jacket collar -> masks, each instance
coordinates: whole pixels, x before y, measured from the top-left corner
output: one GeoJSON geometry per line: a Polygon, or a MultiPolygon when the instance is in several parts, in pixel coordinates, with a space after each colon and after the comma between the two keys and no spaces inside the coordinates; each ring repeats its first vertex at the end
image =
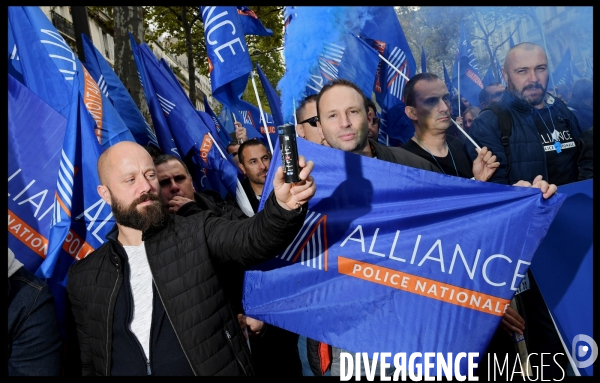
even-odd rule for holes
{"type": "MultiPolygon", "coordinates": [[[[159,224],[148,229],[142,233],[142,241],[144,241],[147,236],[152,234],[161,230],[167,226],[167,222],[170,218],[168,213],[163,220],[159,224]]],[[[115,223],[113,227],[110,231],[106,236],[107,239],[116,243],[118,243],[118,225],[115,223]]]]}

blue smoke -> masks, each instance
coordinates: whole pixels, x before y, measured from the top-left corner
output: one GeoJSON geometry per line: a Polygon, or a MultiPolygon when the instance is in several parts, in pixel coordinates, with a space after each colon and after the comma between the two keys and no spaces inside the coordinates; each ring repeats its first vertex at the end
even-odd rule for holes
{"type": "Polygon", "coordinates": [[[319,64],[317,60],[323,50],[325,42],[334,42],[339,40],[341,34],[350,31],[358,32],[370,17],[365,11],[364,7],[309,7],[298,6],[292,9],[293,18],[286,30],[284,49],[284,56],[286,71],[276,88],[281,92],[282,110],[284,121],[293,123],[294,103],[297,108],[299,103],[306,95],[305,89],[310,77],[311,69],[319,64]]]}

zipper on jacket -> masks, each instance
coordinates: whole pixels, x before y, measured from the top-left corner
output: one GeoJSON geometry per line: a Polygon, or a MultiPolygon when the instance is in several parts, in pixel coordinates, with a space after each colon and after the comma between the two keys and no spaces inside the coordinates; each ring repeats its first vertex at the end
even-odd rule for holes
{"type": "Polygon", "coordinates": [[[152,375],[152,373],[149,359],[146,360],[147,366],[147,375],[150,376],[152,375]]]}
{"type": "Polygon", "coordinates": [[[110,319],[110,314],[115,308],[111,309],[111,303],[113,300],[120,276],[120,272],[118,260],[115,264],[117,271],[117,277],[115,281],[115,284],[111,293],[109,300],[106,322],[106,334],[105,351],[107,356],[106,360],[105,371],[105,376],[110,376],[109,366],[111,362],[112,357],[110,353],[111,351],[108,346],[109,344],[109,338],[113,335],[109,333],[109,326],[111,322],[110,319]]]}
{"type": "MultiPolygon", "coordinates": [[[[163,305],[165,312],[166,315],[170,323],[177,338],[179,344],[187,360],[190,367],[194,373],[195,376],[198,376],[198,374],[194,368],[189,358],[188,354],[186,350],[181,343],[179,335],[171,319],[168,311],[165,305],[159,290],[154,279],[154,277],[152,274],[152,280],[154,285],[156,286],[156,290],[162,305],[163,305]]],[[[151,270],[152,272],[152,267],[151,270]]]]}
{"type": "Polygon", "coordinates": [[[242,363],[238,357],[238,356],[233,345],[232,338],[228,330],[226,328],[224,329],[228,342],[232,349],[232,351],[236,360],[242,369],[244,373],[244,375],[248,375],[246,370],[242,363]]]}

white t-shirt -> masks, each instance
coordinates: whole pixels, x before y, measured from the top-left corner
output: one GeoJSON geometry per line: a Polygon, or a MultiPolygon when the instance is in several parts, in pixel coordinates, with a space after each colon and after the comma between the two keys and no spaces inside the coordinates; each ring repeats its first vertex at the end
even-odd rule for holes
{"type": "Polygon", "coordinates": [[[152,282],[152,277],[143,241],[140,246],[123,246],[127,254],[130,268],[130,281],[133,298],[133,317],[130,328],[139,341],[143,348],[147,359],[149,359],[149,343],[152,314],[153,295],[152,282]]]}

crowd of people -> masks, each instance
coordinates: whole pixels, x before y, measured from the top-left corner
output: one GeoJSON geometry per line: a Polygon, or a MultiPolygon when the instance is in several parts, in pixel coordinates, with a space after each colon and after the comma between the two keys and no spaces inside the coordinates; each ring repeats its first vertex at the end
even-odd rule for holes
{"type": "MultiPolygon", "coordinates": [[[[242,304],[244,270],[274,257],[291,243],[303,224],[308,202],[314,195],[319,181],[310,176],[316,159],[299,158],[300,183],[285,184],[282,168],[274,169],[273,191],[267,196],[263,192],[272,158],[267,146],[258,139],[248,140],[240,123],[236,123],[236,141],[226,149],[245,176],[242,186],[255,214],[249,218],[234,201],[210,190],[196,190],[186,163],[178,158],[129,141],[117,143],[105,151],[98,160],[99,196],[111,206],[116,223],[105,244],[70,267],[67,281],[69,333],[64,345],[60,335],[51,296],[44,282],[24,270],[9,249],[9,375],[68,375],[63,365],[73,375],[248,375],[265,376],[340,375],[340,353],[346,351],[246,316],[242,304]],[[265,199],[264,208],[258,211],[260,199],[265,199]]],[[[593,177],[592,116],[592,85],[586,79],[575,82],[568,101],[548,92],[548,65],[545,51],[534,43],[520,43],[509,50],[502,70],[507,87],[497,82],[483,88],[479,97],[480,106],[464,104],[458,117],[446,84],[434,73],[419,73],[409,80],[404,90],[405,112],[414,125],[414,136],[398,148],[378,143],[379,127],[378,107],[356,84],[339,78],[323,86],[318,94],[306,97],[296,111],[298,137],[331,148],[428,171],[479,181],[538,188],[543,198],[551,198],[561,185],[593,177]],[[454,129],[453,116],[480,148],[454,129]]],[[[513,334],[524,335],[529,353],[565,352],[532,274],[528,273],[518,293],[517,311],[509,306],[487,351],[515,353],[513,334]]],[[[546,376],[562,376],[559,371],[548,372],[546,376]]],[[[558,361],[568,371],[566,358],[558,361]]]]}

